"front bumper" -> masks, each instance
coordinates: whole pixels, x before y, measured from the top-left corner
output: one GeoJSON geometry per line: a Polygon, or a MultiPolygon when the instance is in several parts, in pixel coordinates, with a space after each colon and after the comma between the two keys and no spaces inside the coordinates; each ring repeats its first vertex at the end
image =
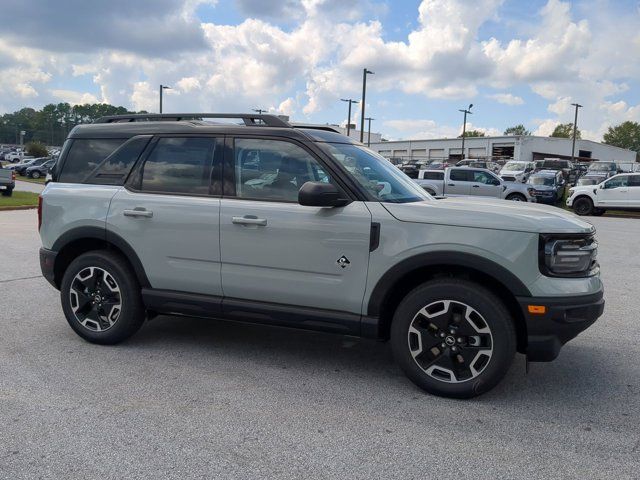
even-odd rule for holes
{"type": "Polygon", "coordinates": [[[603,289],[596,293],[584,296],[553,298],[555,297],[519,297],[518,301],[522,309],[527,327],[527,347],[526,352],[528,360],[541,362],[551,361],[557,357],[563,345],[593,324],[602,314],[604,310],[605,301],[603,297],[603,289]],[[531,314],[527,308],[531,305],[545,307],[545,314],[531,314]]]}
{"type": "Polygon", "coordinates": [[[58,290],[59,286],[56,283],[55,278],[55,274],[54,269],[57,252],[43,248],[40,248],[39,252],[40,264],[42,274],[47,281],[58,290]]]}

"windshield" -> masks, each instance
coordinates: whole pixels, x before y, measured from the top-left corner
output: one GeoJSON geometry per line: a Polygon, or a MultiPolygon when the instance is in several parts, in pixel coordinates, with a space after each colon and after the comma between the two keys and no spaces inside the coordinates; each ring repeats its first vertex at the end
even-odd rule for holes
{"type": "Polygon", "coordinates": [[[535,185],[542,185],[553,186],[554,184],[554,177],[542,176],[533,176],[529,179],[529,183],[535,185]]]}
{"type": "Polygon", "coordinates": [[[524,171],[526,166],[526,164],[525,163],[513,162],[508,162],[503,168],[504,171],[524,171]]]}
{"type": "Polygon", "coordinates": [[[588,171],[601,171],[603,172],[614,171],[617,169],[616,168],[615,164],[603,163],[593,163],[588,167],[588,171]]]}
{"type": "Polygon", "coordinates": [[[329,143],[319,143],[335,158],[372,197],[381,202],[392,203],[404,203],[422,201],[431,198],[423,189],[383,157],[365,147],[351,144],[329,143]]]}

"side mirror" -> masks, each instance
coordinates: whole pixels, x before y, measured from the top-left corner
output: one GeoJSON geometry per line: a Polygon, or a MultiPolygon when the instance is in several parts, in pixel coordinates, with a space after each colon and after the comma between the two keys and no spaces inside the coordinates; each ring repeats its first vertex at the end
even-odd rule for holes
{"type": "Polygon", "coordinates": [[[342,198],[339,190],[332,183],[316,182],[306,182],[300,189],[298,195],[298,202],[300,205],[317,207],[338,207],[346,205],[349,201],[348,199],[342,198]]]}

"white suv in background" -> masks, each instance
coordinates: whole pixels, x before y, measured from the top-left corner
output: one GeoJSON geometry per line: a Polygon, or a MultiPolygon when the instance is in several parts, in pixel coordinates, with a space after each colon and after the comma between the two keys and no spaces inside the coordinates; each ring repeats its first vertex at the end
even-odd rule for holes
{"type": "Polygon", "coordinates": [[[502,179],[506,181],[526,183],[530,175],[535,169],[535,162],[511,161],[506,163],[500,171],[499,174],[502,179]]]}
{"type": "Polygon", "coordinates": [[[618,174],[597,185],[574,187],[569,190],[569,196],[566,201],[567,206],[573,208],[574,212],[579,215],[602,215],[607,209],[628,210],[640,210],[640,173],[629,173],[625,174],[618,174]]]}

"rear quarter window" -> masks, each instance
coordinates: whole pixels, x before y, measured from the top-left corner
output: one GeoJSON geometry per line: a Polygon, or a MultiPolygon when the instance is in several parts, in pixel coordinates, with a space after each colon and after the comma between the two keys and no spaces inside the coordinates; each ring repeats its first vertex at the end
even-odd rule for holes
{"type": "Polygon", "coordinates": [[[72,144],[59,172],[57,181],[65,183],[83,183],[99,164],[127,140],[123,139],[74,139],[72,144]]]}

